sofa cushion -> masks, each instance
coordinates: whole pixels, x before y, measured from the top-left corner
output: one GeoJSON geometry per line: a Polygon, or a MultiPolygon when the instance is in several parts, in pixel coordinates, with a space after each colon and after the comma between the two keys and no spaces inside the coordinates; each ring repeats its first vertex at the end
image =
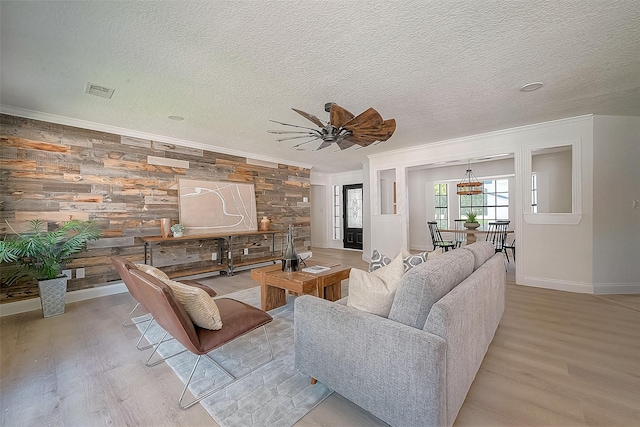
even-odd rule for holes
{"type": "Polygon", "coordinates": [[[452,250],[426,263],[423,263],[412,269],[403,276],[395,295],[388,318],[416,328],[422,329],[432,306],[452,289],[460,283],[473,272],[474,262],[474,257],[470,251],[452,250]]]}
{"type": "Polygon", "coordinates": [[[349,281],[349,296],[347,302],[347,306],[384,317],[388,317],[397,287],[401,280],[404,273],[404,258],[401,252],[391,263],[370,273],[355,268],[351,269],[349,281]]]}
{"type": "Polygon", "coordinates": [[[219,310],[213,298],[208,295],[203,289],[187,285],[170,280],[163,281],[169,286],[177,299],[181,304],[195,325],[205,329],[217,330],[222,328],[222,322],[219,310]]]}
{"type": "Polygon", "coordinates": [[[478,269],[481,266],[489,259],[495,255],[495,249],[492,243],[485,241],[480,241],[469,245],[464,246],[463,249],[470,251],[473,255],[475,260],[474,265],[474,271],[478,269]]]}

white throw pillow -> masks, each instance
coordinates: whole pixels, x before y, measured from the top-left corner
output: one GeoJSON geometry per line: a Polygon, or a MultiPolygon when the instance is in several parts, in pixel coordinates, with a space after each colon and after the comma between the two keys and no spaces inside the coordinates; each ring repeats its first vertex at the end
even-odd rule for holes
{"type": "Polygon", "coordinates": [[[397,287],[404,273],[404,255],[402,251],[391,263],[370,273],[357,269],[351,269],[349,281],[349,296],[347,302],[347,306],[384,317],[388,317],[397,287]]]}
{"type": "Polygon", "coordinates": [[[222,328],[222,322],[219,310],[213,298],[208,295],[204,290],[196,287],[190,286],[170,280],[163,281],[171,288],[174,294],[185,310],[195,325],[204,328],[214,330],[218,330],[222,328]]]}
{"type": "Polygon", "coordinates": [[[160,280],[164,281],[169,280],[169,277],[162,271],[157,268],[150,265],[144,264],[134,264],[138,270],[142,271],[160,280]]]}

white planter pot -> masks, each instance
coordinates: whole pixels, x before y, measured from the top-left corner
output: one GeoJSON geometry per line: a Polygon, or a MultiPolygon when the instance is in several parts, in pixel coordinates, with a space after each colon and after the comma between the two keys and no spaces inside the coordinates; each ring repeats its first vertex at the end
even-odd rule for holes
{"type": "Polygon", "coordinates": [[[38,283],[43,313],[43,317],[47,318],[63,314],[65,309],[68,276],[64,276],[57,278],[48,280],[40,281],[38,283]]]}

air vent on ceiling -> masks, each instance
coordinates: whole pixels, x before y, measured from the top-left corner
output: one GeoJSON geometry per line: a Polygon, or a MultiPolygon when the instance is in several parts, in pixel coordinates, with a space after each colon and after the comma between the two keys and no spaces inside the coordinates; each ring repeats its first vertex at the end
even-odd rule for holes
{"type": "Polygon", "coordinates": [[[111,99],[115,89],[112,89],[98,85],[88,82],[86,86],[85,93],[91,94],[97,96],[109,99],[111,99]]]}

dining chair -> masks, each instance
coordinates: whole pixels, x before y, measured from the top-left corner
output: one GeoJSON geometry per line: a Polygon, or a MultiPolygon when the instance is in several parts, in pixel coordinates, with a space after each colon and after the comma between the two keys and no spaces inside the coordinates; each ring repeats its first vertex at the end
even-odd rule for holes
{"type": "MultiPolygon", "coordinates": [[[[122,324],[123,327],[130,327],[140,323],[149,322],[145,328],[140,338],[136,344],[136,348],[140,350],[145,350],[150,348],[155,344],[151,343],[140,348],[140,344],[145,336],[149,328],[154,321],[153,316],[137,321],[133,321],[133,314],[139,307],[149,313],[149,310],[141,303],[141,299],[135,287],[131,286],[131,280],[129,270],[138,270],[137,266],[132,262],[125,258],[117,256],[112,256],[111,261],[129,292],[136,301],[136,304],[129,314],[124,320],[122,324]]],[[[200,283],[194,280],[183,280],[181,283],[202,289],[212,297],[217,295],[216,291],[207,286],[200,283]]]]}
{"type": "Polygon", "coordinates": [[[516,241],[515,239],[510,243],[506,243],[503,245],[505,249],[505,254],[507,258],[508,263],[509,261],[509,259],[507,249],[511,249],[514,261],[515,263],[516,259],[516,241]]]}
{"type": "Polygon", "coordinates": [[[494,222],[489,222],[488,227],[486,238],[486,241],[491,242],[493,245],[496,253],[501,252],[505,252],[504,245],[506,238],[507,231],[509,226],[509,221],[498,221],[494,222]]]}
{"type": "Polygon", "coordinates": [[[222,327],[217,330],[202,328],[193,323],[182,304],[178,300],[169,286],[162,281],[138,269],[129,271],[131,282],[141,299],[141,304],[148,307],[156,322],[166,331],[162,339],[154,346],[154,350],[149,359],[157,352],[159,348],[166,340],[168,334],[185,347],[185,350],[179,352],[163,358],[160,362],[186,351],[193,353],[197,358],[178,401],[178,405],[182,410],[190,407],[219,390],[243,378],[273,360],[273,350],[266,327],[273,319],[268,313],[254,306],[229,298],[220,298],[215,300],[222,322],[222,327]],[[240,376],[236,377],[224,368],[208,353],[259,328],[263,328],[269,351],[269,359],[253,367],[240,376]],[[183,404],[183,400],[202,356],[206,357],[231,380],[223,384],[203,393],[187,404],[183,404]]]}
{"type": "Polygon", "coordinates": [[[454,229],[457,231],[454,235],[454,241],[456,244],[456,248],[461,247],[467,240],[467,236],[464,231],[465,229],[464,224],[466,220],[464,219],[454,219],[454,229]]]}
{"type": "Polygon", "coordinates": [[[437,222],[433,221],[428,221],[428,225],[430,233],[432,238],[432,242],[434,249],[439,248],[443,248],[445,252],[450,249],[456,249],[456,243],[452,241],[443,240],[440,232],[437,225],[437,222]]]}

